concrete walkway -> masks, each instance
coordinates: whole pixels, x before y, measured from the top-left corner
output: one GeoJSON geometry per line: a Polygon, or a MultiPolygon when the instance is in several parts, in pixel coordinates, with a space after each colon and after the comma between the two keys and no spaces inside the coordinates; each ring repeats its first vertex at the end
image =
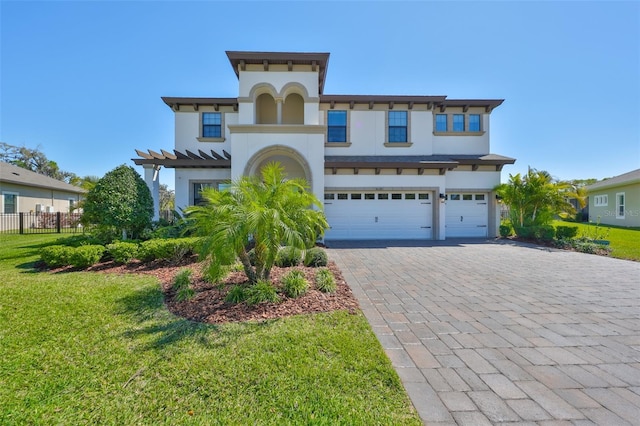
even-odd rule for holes
{"type": "Polygon", "coordinates": [[[557,425],[640,425],[640,263],[519,244],[477,241],[430,242],[425,244],[380,242],[352,243],[328,242],[330,258],[338,264],[378,338],[399,375],[416,409],[425,424],[478,425],[506,423],[557,425]]]}

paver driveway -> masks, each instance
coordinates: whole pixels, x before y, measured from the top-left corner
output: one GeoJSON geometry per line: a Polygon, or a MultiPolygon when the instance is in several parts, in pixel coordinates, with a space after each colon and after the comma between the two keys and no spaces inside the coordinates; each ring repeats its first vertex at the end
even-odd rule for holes
{"type": "Polygon", "coordinates": [[[425,424],[462,424],[477,425],[513,422],[524,424],[588,424],[611,425],[640,424],[640,263],[512,243],[484,241],[448,242],[406,246],[385,243],[328,243],[330,257],[337,262],[377,336],[399,374],[410,397],[425,424]]]}

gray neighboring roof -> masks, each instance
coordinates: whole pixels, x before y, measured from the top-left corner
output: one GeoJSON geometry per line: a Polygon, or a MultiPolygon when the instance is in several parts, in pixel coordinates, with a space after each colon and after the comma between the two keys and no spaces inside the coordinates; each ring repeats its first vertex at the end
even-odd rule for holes
{"type": "Polygon", "coordinates": [[[598,182],[594,183],[586,188],[588,192],[595,190],[624,185],[635,183],[640,183],[640,168],[626,173],[598,182]]]}
{"type": "Polygon", "coordinates": [[[54,179],[8,163],[0,162],[0,182],[5,183],[10,183],[19,185],[49,189],[53,189],[67,192],[78,193],[86,193],[85,189],[54,179]]]}

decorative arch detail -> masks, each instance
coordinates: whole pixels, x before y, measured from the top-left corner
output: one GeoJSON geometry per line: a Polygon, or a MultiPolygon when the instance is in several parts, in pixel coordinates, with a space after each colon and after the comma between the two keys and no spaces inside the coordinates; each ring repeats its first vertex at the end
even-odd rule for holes
{"type": "Polygon", "coordinates": [[[309,102],[310,98],[307,90],[305,86],[297,82],[289,82],[282,87],[279,93],[282,98],[286,101],[287,96],[294,93],[301,96],[305,102],[309,102]]]}
{"type": "Polygon", "coordinates": [[[283,159],[291,161],[283,164],[288,174],[293,177],[300,177],[304,178],[311,188],[313,179],[311,168],[305,157],[298,151],[288,146],[282,145],[272,145],[257,152],[248,160],[245,166],[243,174],[250,176],[257,175],[261,166],[271,161],[278,161],[282,163],[283,159]]]}

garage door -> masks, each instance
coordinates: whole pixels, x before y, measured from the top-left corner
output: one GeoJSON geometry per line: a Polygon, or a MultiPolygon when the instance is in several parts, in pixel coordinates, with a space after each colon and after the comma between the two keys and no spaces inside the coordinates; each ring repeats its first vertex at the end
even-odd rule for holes
{"type": "Polygon", "coordinates": [[[446,238],[455,237],[488,237],[488,194],[448,193],[446,203],[446,220],[445,224],[446,228],[446,238]]]}
{"type": "Polygon", "coordinates": [[[349,240],[372,239],[432,239],[432,192],[326,192],[324,201],[325,213],[330,226],[325,235],[326,239],[332,240],[345,239],[349,240]]]}

